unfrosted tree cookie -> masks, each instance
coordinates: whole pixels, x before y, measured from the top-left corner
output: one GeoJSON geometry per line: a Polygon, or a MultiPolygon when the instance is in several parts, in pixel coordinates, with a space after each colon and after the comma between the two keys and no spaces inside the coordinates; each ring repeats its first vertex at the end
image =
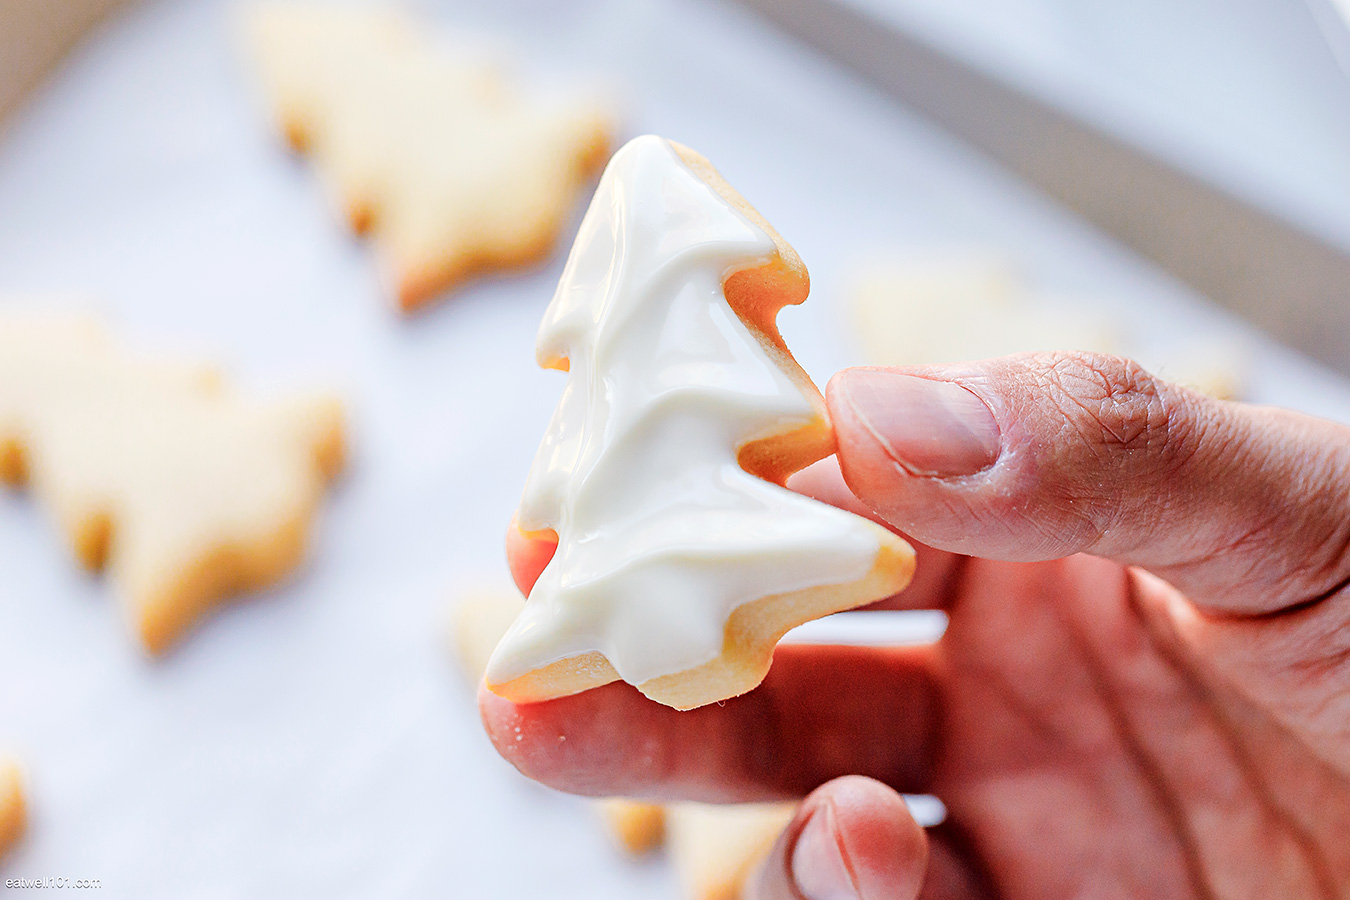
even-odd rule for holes
{"type": "Polygon", "coordinates": [[[125,603],[133,629],[147,651],[160,653],[202,616],[230,595],[274,584],[303,560],[310,523],[325,487],[342,465],[343,435],[341,405],[329,396],[303,397],[281,402],[259,402],[240,396],[210,367],[142,358],[121,347],[97,324],[83,320],[43,320],[9,315],[0,316],[0,480],[28,487],[59,527],[77,560],[89,570],[107,569],[125,603]]]}
{"type": "Polygon", "coordinates": [[[476,587],[465,589],[453,604],[450,635],[456,656],[465,675],[475,684],[481,680],[491,654],[497,643],[523,608],[524,600],[517,589],[509,583],[500,587],[476,587]]]}
{"type": "Polygon", "coordinates": [[[16,761],[0,759],[0,857],[2,857],[17,844],[26,829],[27,823],[27,814],[22,772],[16,761]]]}
{"type": "Polygon", "coordinates": [[[527,265],[548,254],[587,180],[604,159],[609,143],[609,124],[599,105],[525,99],[494,70],[458,58],[439,46],[427,28],[389,10],[356,9],[311,3],[263,5],[251,10],[247,24],[256,62],[277,123],[295,149],[310,155],[330,193],[355,231],[371,233],[402,310],[418,308],[476,272],[527,265]]]}
{"type": "Polygon", "coordinates": [[[938,364],[1001,356],[1021,352],[1051,350],[1122,351],[1121,330],[1103,315],[1075,308],[1051,309],[1031,297],[1025,277],[1011,262],[993,253],[947,251],[921,256],[898,256],[884,264],[866,268],[849,295],[855,335],[868,364],[881,366],[938,364]]]}
{"type": "Polygon", "coordinates": [[[805,300],[810,282],[800,258],[700,155],[650,135],[621,148],[607,167],[538,335],[539,363],[570,374],[527,481],[518,519],[522,531],[557,541],[557,549],[489,663],[486,680],[493,691],[515,702],[543,701],[623,678],[660,703],[685,710],[746,692],[763,680],[779,637],[804,621],[884,598],[904,587],[913,572],[913,552],[902,539],[869,521],[785,489],[788,475],[834,451],[833,437],[820,393],[789,353],[775,325],[780,308],[805,300]]]}
{"type": "Polygon", "coordinates": [[[1246,351],[1234,340],[1212,335],[1185,335],[1166,354],[1150,353],[1117,322],[1079,302],[1052,302],[1011,262],[995,253],[972,251],[933,252],[923,257],[901,254],[883,264],[865,268],[849,296],[855,337],[867,364],[879,366],[924,365],[983,359],[1022,352],[1075,350],[1128,355],[1142,361],[1165,379],[1222,399],[1237,399],[1243,392],[1246,351]]]}
{"type": "Polygon", "coordinates": [[[663,804],[654,803],[618,797],[596,800],[596,806],[606,831],[617,846],[626,853],[637,856],[653,852],[665,842],[667,810],[663,804]]]}
{"type": "Polygon", "coordinates": [[[668,851],[684,896],[689,900],[737,900],[744,895],[744,888],[750,877],[768,856],[779,836],[791,820],[797,807],[795,802],[716,805],[689,803],[673,804],[667,812],[668,851]]]}

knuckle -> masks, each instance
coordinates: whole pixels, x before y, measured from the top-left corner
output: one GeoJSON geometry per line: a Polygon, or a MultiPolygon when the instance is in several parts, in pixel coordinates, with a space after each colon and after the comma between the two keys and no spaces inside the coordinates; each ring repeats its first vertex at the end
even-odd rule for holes
{"type": "MultiPolygon", "coordinates": [[[[1051,442],[1040,450],[1042,472],[1053,470],[1057,477],[1040,480],[1040,502],[1058,511],[1057,528],[1076,535],[1075,541],[1082,547],[1094,547],[1100,539],[1140,506],[1140,485],[1166,486],[1194,454],[1197,442],[1184,411],[1184,398],[1132,360],[1106,354],[1073,352],[1045,355],[1031,362],[1037,414],[1051,442]]],[[[1153,516],[1159,504],[1167,503],[1162,493],[1147,502],[1153,516]]]]}
{"type": "Polygon", "coordinates": [[[1170,462],[1178,443],[1177,422],[1173,405],[1163,384],[1132,359],[1098,353],[1071,352],[1055,354],[1039,369],[1044,395],[1062,422],[1062,427],[1100,458],[1143,457],[1153,466],[1170,462]]]}

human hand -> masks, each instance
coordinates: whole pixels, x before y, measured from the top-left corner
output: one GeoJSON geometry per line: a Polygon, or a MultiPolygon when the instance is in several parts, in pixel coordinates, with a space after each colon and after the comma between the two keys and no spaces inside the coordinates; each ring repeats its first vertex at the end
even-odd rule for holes
{"type": "MultiPolygon", "coordinates": [[[[1350,429],[1291,413],[1217,401],[1151,378],[1131,362],[1086,354],[1039,354],[955,366],[842,372],[827,389],[840,454],[798,475],[794,488],[888,523],[917,543],[916,581],[886,607],[944,609],[950,625],[936,645],[895,648],[781,646],[762,686],[723,705],[679,712],[654,704],[623,683],[528,707],[480,694],[483,721],[500,752],[528,776],[571,792],[733,802],[807,796],[751,893],[761,898],[1195,898],[1350,897],[1350,429]],[[896,791],[936,794],[947,805],[948,820],[927,832],[916,825],[896,791]]],[[[527,591],[553,549],[516,535],[509,540],[513,572],[527,591]]]]}

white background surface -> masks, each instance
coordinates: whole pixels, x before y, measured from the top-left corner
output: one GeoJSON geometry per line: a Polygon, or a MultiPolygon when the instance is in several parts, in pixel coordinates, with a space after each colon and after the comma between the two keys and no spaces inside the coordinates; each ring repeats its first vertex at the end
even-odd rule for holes
{"type": "Polygon", "coordinates": [[[850,0],[857,5],[894,19],[985,69],[1218,185],[1350,250],[1350,76],[1350,70],[1337,63],[1336,50],[1350,46],[1350,33],[1325,0],[894,0],[850,0]]]}
{"type": "MultiPolygon", "coordinates": [[[[447,600],[460,584],[505,578],[500,541],[536,443],[563,382],[533,366],[532,334],[561,266],[472,286],[431,312],[403,321],[387,308],[367,251],[337,226],[308,170],[283,154],[254,101],[223,2],[152,2],[116,23],[66,69],[0,142],[0,295],[85,294],[87,301],[51,301],[104,311],[137,344],[201,351],[259,388],[335,383],[351,398],[353,460],[318,527],[313,564],[291,585],[226,610],[160,663],[143,660],[125,633],[107,586],[76,571],[41,514],[21,495],[0,494],[0,746],[20,753],[31,774],[33,831],[3,876],[102,878],[105,898],[289,897],[660,898],[676,896],[660,863],[630,864],[611,851],[581,803],[524,783],[490,750],[444,640],[447,600]]],[[[609,84],[625,109],[624,135],[656,131],[698,147],[791,240],[813,271],[814,299],[782,317],[786,339],[818,382],[856,359],[839,319],[839,299],[856,260],[918,245],[969,244],[1006,248],[1050,291],[1113,311],[1165,360],[1169,345],[1197,331],[1243,332],[1177,285],[831,66],[807,55],[732,6],[670,0],[498,0],[488,11],[426,5],[439,19],[495,34],[542,80],[559,71],[609,84]]],[[[1283,350],[1253,341],[1254,396],[1350,421],[1350,390],[1283,350]]]]}

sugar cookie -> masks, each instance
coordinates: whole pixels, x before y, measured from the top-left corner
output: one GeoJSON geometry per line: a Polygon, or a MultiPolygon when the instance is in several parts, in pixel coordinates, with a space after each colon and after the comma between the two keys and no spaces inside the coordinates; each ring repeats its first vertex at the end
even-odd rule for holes
{"type": "Polygon", "coordinates": [[[635,856],[646,854],[659,848],[664,843],[667,814],[666,806],[659,804],[621,798],[606,798],[595,802],[606,832],[621,850],[635,856]]]}
{"type": "Polygon", "coordinates": [[[1237,342],[1209,336],[1185,336],[1158,360],[1105,314],[1061,301],[1053,302],[1006,259],[990,252],[947,252],[918,257],[900,255],[884,264],[866,268],[848,296],[854,335],[867,364],[879,366],[925,365],[984,359],[1022,352],[1077,350],[1128,355],[1143,362],[1160,376],[1224,400],[1241,396],[1246,354],[1237,342]]]}
{"type": "Polygon", "coordinates": [[[134,631],[147,651],[160,653],[227,596],[276,583],[300,564],[305,552],[310,523],[326,484],[342,466],[343,435],[340,404],[328,396],[264,403],[245,399],[229,389],[210,367],[145,359],[122,348],[93,322],[0,316],[0,478],[13,485],[26,485],[57,523],[77,560],[89,570],[107,569],[125,604],[134,631]]]}
{"type": "Polygon", "coordinates": [[[850,303],[855,335],[867,364],[880,366],[937,364],[1003,356],[1011,353],[1048,350],[1082,350],[1119,353],[1122,342],[1119,330],[1105,316],[1074,309],[1051,310],[1031,300],[1024,276],[1010,262],[993,254],[952,252],[896,260],[866,270],[851,292],[850,303]]]}
{"type": "Polygon", "coordinates": [[[456,655],[467,678],[475,684],[481,680],[492,652],[498,642],[524,607],[524,599],[516,588],[508,584],[501,587],[477,587],[464,590],[452,607],[451,638],[456,655]]]}
{"type": "MultiPolygon", "coordinates": [[[[452,641],[465,675],[475,684],[481,680],[493,649],[523,608],[525,601],[514,587],[470,589],[461,596],[453,608],[452,641]]],[[[607,798],[593,802],[604,829],[616,846],[633,855],[641,855],[659,847],[664,839],[665,810],[662,805],[621,798],[607,798]]]]}
{"type": "Polygon", "coordinates": [[[603,160],[609,143],[609,123],[597,104],[525,100],[491,68],[465,62],[438,46],[426,27],[389,10],[355,9],[312,3],[257,6],[248,18],[248,32],[264,88],[280,127],[294,148],[309,155],[354,231],[371,233],[402,310],[418,308],[478,271],[525,266],[550,252],[586,181],[603,160]]]}
{"type": "Polygon", "coordinates": [[[17,763],[9,760],[0,760],[0,857],[2,857],[16,845],[26,830],[27,822],[27,814],[22,773],[17,763]]]}
{"type": "Polygon", "coordinates": [[[523,531],[558,536],[558,548],[488,665],[489,688],[518,703],[575,693],[621,678],[661,703],[684,710],[747,692],[763,680],[780,636],[807,620],[884,598],[906,585],[913,570],[913,551],[901,538],[867,520],[789,491],[781,485],[791,473],[833,452],[833,437],[819,391],[791,356],[775,325],[780,308],[804,301],[810,286],[804,264],[786,243],[698,154],[651,135],[626,144],[607,167],[539,333],[537,352],[541,365],[569,372],[567,384],[529,475],[518,518],[523,531]]]}
{"type": "Polygon", "coordinates": [[[667,814],[668,851],[686,900],[737,900],[744,895],[745,884],[771,851],[777,839],[794,815],[797,804],[793,802],[754,804],[720,805],[685,803],[671,805],[667,814]]]}
{"type": "MultiPolygon", "coordinates": [[[[710,805],[685,803],[668,805],[621,798],[608,798],[592,801],[607,834],[619,849],[635,857],[658,849],[670,839],[671,858],[678,878],[691,900],[738,896],[739,885],[765,854],[795,808],[795,804],[710,805]]],[[[469,590],[454,604],[453,643],[464,669],[475,683],[480,679],[489,654],[525,603],[514,588],[469,590]]]]}

